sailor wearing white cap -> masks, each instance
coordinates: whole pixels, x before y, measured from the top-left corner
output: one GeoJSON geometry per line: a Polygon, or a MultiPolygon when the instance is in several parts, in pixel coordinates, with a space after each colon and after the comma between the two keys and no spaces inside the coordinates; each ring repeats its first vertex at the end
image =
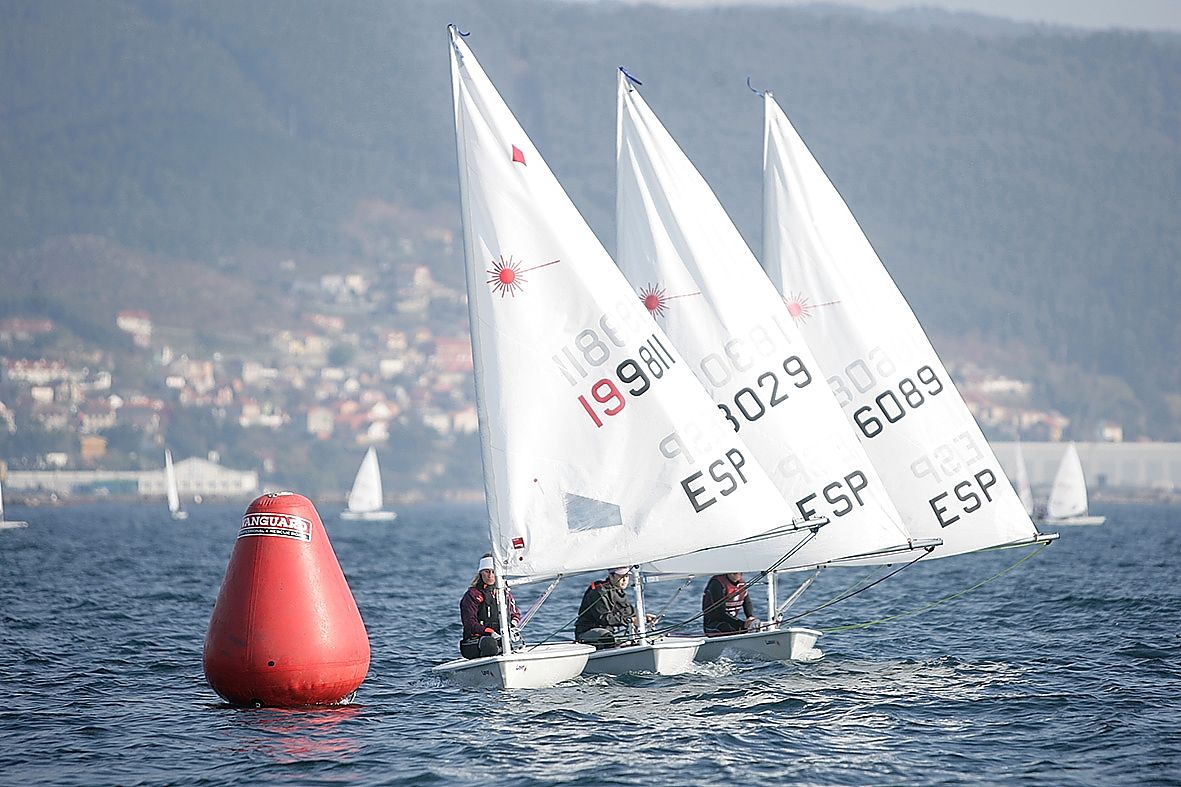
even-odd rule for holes
{"type": "MultiPolygon", "coordinates": [[[[499,606],[496,595],[497,574],[495,559],[491,554],[485,554],[478,563],[478,572],[460,602],[460,614],[463,627],[463,636],[460,642],[460,654],[467,659],[501,654],[499,606]]],[[[519,624],[521,616],[511,592],[506,587],[505,595],[509,610],[510,626],[514,628],[519,624]]]]}

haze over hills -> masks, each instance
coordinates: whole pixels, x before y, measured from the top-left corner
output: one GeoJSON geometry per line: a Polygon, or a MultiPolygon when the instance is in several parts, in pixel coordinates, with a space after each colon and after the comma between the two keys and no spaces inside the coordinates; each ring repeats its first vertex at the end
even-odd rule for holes
{"type": "MultiPolygon", "coordinates": [[[[1132,33],[1081,33],[962,17],[933,24],[930,17],[768,7],[686,10],[649,6],[539,2],[359,2],[341,6],[272,0],[252,3],[120,0],[104,3],[3,0],[0,59],[0,315],[89,313],[79,327],[110,325],[119,306],[150,309],[157,323],[189,327],[214,312],[222,334],[294,325],[299,313],[276,263],[293,259],[289,279],[334,269],[377,268],[398,256],[367,244],[356,229],[369,204],[399,206],[431,219],[390,225],[394,238],[435,225],[459,229],[445,23],[459,21],[483,64],[607,248],[613,248],[615,67],[623,63],[644,82],[644,96],[708,179],[757,254],[760,232],[762,106],[745,87],[746,76],[775,94],[849,204],[943,355],[972,353],[1003,371],[1035,380],[1043,400],[1090,428],[1106,418],[1122,423],[1128,436],[1181,437],[1181,319],[1181,221],[1181,46],[1174,38],[1132,33]],[[264,324],[247,304],[267,304],[264,324]]],[[[446,283],[462,275],[459,249],[422,259],[446,283]]]]}

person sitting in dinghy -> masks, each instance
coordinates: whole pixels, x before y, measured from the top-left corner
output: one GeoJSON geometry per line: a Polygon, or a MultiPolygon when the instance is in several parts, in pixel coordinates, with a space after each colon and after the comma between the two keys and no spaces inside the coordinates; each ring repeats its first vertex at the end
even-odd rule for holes
{"type": "Polygon", "coordinates": [[[584,594],[575,627],[575,639],[579,642],[593,645],[598,649],[613,647],[627,635],[628,629],[636,624],[636,611],[625,595],[630,581],[630,568],[620,567],[611,570],[605,579],[592,582],[584,594]]]}
{"type": "Polygon", "coordinates": [[[755,630],[761,622],[754,615],[754,605],[750,598],[741,572],[715,575],[709,580],[704,591],[702,602],[704,633],[709,637],[755,630]]]}
{"type": "MultiPolygon", "coordinates": [[[[460,642],[460,651],[462,656],[469,659],[498,655],[502,652],[500,637],[500,613],[495,591],[497,580],[495,561],[491,554],[486,554],[480,560],[477,574],[459,604],[461,620],[463,625],[463,637],[460,642]]],[[[515,636],[515,629],[520,623],[521,616],[512,593],[506,587],[505,594],[509,609],[510,626],[515,636]]]]}

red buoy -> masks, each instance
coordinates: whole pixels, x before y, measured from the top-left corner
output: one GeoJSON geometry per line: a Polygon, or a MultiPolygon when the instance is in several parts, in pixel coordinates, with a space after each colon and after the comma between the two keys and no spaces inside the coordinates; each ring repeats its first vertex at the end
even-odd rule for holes
{"type": "Polygon", "coordinates": [[[204,670],[209,685],[230,704],[281,707],[332,704],[342,701],[358,688],[369,670],[370,647],[363,621],[315,507],[307,498],[289,491],[260,496],[247,508],[212,616],[204,646],[204,670]]]}

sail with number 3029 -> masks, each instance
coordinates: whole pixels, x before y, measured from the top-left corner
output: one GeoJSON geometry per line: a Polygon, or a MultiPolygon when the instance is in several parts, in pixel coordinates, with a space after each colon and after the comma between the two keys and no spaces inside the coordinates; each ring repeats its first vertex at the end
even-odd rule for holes
{"type": "MultiPolygon", "coordinates": [[[[666,336],[650,318],[481,68],[455,26],[449,29],[467,284],[491,549],[503,581],[528,581],[642,562],[757,534],[785,523],[785,502],[716,409],[666,336]]],[[[504,685],[546,685],[580,673],[592,648],[574,644],[515,649],[507,636],[503,655],[450,662],[435,669],[464,681],[504,685]]],[[[667,643],[640,641],[635,647],[650,653],[667,643]]]]}
{"type": "Polygon", "coordinates": [[[911,309],[841,197],[769,92],[764,94],[764,262],[815,355],[825,377],[879,473],[906,526],[913,536],[942,538],[933,558],[992,548],[1024,545],[1055,538],[1038,532],[911,309]]]}

